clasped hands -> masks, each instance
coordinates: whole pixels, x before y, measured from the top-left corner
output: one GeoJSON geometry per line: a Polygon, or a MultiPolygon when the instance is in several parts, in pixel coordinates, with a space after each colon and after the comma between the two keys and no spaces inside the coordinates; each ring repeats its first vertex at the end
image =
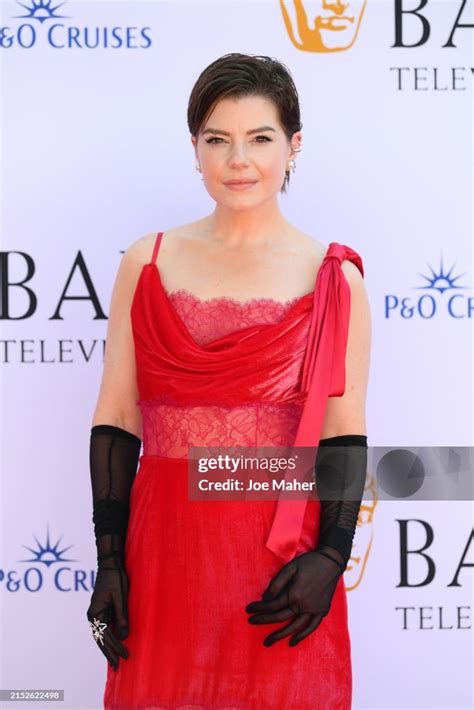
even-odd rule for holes
{"type": "Polygon", "coordinates": [[[246,606],[246,611],[254,615],[248,618],[249,623],[256,624],[272,623],[293,619],[289,624],[273,632],[263,640],[264,646],[270,646],[277,641],[296,632],[289,642],[289,646],[294,646],[318,628],[322,620],[330,610],[331,602],[337,583],[343,572],[340,564],[321,551],[313,550],[296,557],[284,566],[273,578],[262,595],[262,601],[254,601],[246,606]]]}

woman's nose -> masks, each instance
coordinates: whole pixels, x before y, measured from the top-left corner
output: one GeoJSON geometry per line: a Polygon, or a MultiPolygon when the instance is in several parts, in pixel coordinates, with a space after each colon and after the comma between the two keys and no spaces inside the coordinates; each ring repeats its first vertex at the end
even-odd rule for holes
{"type": "Polygon", "coordinates": [[[248,158],[247,151],[245,146],[240,145],[236,145],[231,148],[229,159],[229,165],[234,166],[244,165],[248,164],[248,158]]]}

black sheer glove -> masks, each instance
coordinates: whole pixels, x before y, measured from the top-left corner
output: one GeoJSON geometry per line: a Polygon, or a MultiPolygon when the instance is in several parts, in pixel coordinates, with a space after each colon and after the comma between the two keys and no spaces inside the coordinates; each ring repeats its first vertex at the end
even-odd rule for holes
{"type": "Polygon", "coordinates": [[[118,639],[124,640],[129,634],[128,617],[128,579],[125,571],[124,558],[125,543],[129,517],[129,500],[140,454],[141,440],[132,433],[115,426],[102,424],[92,427],[90,441],[90,467],[93,503],[93,518],[97,552],[97,571],[95,585],[87,615],[97,645],[116,671],[120,656],[128,659],[128,651],[118,639]]]}
{"type": "Polygon", "coordinates": [[[272,623],[293,619],[290,623],[267,636],[264,640],[264,645],[269,646],[278,640],[296,632],[289,642],[289,646],[294,646],[316,629],[329,610],[331,602],[338,580],[342,574],[339,564],[323,553],[313,550],[298,556],[284,566],[273,578],[262,596],[262,601],[251,602],[245,609],[250,613],[257,612],[247,620],[253,624],[272,623]]]}
{"type": "Polygon", "coordinates": [[[329,554],[338,561],[342,572],[344,572],[350,559],[351,551],[366,480],[367,462],[367,435],[343,435],[320,440],[316,461],[316,480],[318,493],[321,503],[320,534],[317,550],[329,554]]]}
{"type": "Polygon", "coordinates": [[[315,630],[329,611],[336,586],[345,569],[351,552],[352,542],[365,483],[367,455],[367,437],[358,435],[349,435],[342,437],[334,437],[320,441],[320,446],[332,448],[319,451],[316,460],[317,484],[319,495],[327,500],[321,501],[321,536],[316,550],[299,555],[285,565],[273,578],[262,596],[262,601],[251,602],[245,611],[255,614],[248,619],[251,624],[272,623],[292,619],[291,623],[266,636],[264,645],[269,646],[278,640],[295,633],[288,644],[294,646],[315,630]],[[338,499],[328,500],[330,494],[338,499]]]}

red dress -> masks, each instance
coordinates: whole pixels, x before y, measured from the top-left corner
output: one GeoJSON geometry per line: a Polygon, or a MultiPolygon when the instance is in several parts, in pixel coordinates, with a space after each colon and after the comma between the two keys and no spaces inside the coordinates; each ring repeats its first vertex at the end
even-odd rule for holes
{"type": "Polygon", "coordinates": [[[332,241],[324,258],[312,292],[284,303],[268,299],[251,299],[244,303],[228,298],[200,300],[185,290],[168,293],[161,282],[156,257],[162,233],[158,233],[151,262],[143,266],[130,311],[135,347],[139,400],[143,421],[143,452],[131,493],[129,525],[124,559],[130,583],[128,660],[121,658],[116,672],[108,665],[104,702],[105,710],[169,709],[272,710],[350,710],[352,690],[351,653],[344,579],[340,577],[329,612],[316,630],[295,647],[287,645],[291,635],[266,648],[263,639],[290,621],[258,625],[249,624],[245,605],[260,598],[272,577],[295,555],[314,548],[319,538],[320,501],[230,500],[188,500],[188,446],[266,446],[317,445],[328,396],[341,396],[345,388],[345,354],[350,306],[350,289],[341,267],[342,259],[351,259],[363,274],[361,257],[349,247],[332,241]]]}

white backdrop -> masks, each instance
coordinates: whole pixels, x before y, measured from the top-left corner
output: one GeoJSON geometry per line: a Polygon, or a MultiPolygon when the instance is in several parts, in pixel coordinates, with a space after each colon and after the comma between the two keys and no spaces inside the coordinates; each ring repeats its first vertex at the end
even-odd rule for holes
{"type": "MultiPolygon", "coordinates": [[[[295,46],[290,35],[298,36],[293,2],[285,2],[293,29],[288,30],[278,0],[255,2],[88,2],[42,3],[1,2],[1,265],[2,458],[0,580],[1,620],[1,689],[64,688],[66,708],[101,708],[107,663],[92,639],[86,618],[95,564],[88,457],[89,433],[100,381],[110,293],[122,253],[137,237],[203,217],[214,207],[196,171],[186,120],[187,99],[198,74],[215,58],[232,51],[275,56],[289,66],[300,94],[304,141],[288,195],[279,199],[287,219],[327,245],[334,240],[351,246],[362,255],[373,318],[373,344],[367,415],[370,446],[473,446],[473,184],[472,165],[474,28],[458,28],[447,43],[463,1],[429,2],[419,15],[401,17],[403,44],[397,47],[395,0],[347,2],[346,14],[354,14],[353,32],[327,33],[322,44],[295,46]]],[[[472,502],[401,503],[378,501],[362,510],[351,566],[346,573],[353,658],[355,708],[473,708],[472,563],[472,502]],[[435,537],[425,553],[436,563],[432,580],[424,555],[409,555],[409,586],[401,586],[401,530],[407,526],[409,550],[424,546],[429,528],[435,537]],[[464,566],[451,584],[464,554],[464,566]]],[[[474,23],[473,2],[468,1],[458,23],[474,23]]],[[[322,0],[304,3],[309,19],[321,12],[322,0]]]]}

